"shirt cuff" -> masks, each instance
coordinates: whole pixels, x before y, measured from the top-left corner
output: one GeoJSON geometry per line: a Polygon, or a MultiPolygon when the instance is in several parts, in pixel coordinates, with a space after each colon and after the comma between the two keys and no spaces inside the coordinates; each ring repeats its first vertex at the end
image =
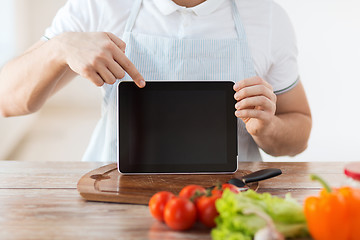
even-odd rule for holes
{"type": "Polygon", "coordinates": [[[294,88],[300,80],[300,75],[294,82],[285,88],[278,90],[274,91],[275,94],[278,95],[286,92],[294,88]]]}

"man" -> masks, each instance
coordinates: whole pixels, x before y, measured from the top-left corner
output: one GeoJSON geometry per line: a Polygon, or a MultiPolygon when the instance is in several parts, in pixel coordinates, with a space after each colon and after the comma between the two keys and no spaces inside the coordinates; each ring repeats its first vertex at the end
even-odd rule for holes
{"type": "Polygon", "coordinates": [[[173,0],[138,0],[134,1],[122,0],[78,0],[68,2],[57,14],[51,27],[47,29],[44,38],[37,43],[21,56],[9,62],[2,70],[0,77],[0,109],[3,116],[11,116],[27,114],[38,111],[48,98],[62,88],[77,75],[81,75],[103,89],[103,108],[102,117],[95,130],[84,159],[88,161],[116,161],[116,124],[115,83],[120,79],[131,79],[140,87],[146,87],[145,79],[164,80],[168,79],[181,80],[185,79],[206,80],[233,80],[236,100],[235,114],[239,119],[239,147],[244,160],[253,161],[262,160],[257,147],[274,156],[295,155],[306,149],[311,127],[311,116],[304,90],[300,81],[297,65],[297,52],[294,34],[289,20],[283,10],[271,0],[173,0]]]}

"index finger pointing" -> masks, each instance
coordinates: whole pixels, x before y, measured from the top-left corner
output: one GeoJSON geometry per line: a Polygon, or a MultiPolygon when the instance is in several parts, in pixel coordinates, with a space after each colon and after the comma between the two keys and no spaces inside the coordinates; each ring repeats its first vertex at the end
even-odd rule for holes
{"type": "Polygon", "coordinates": [[[133,63],[128,59],[124,53],[119,51],[116,55],[115,53],[114,56],[115,59],[118,63],[129,75],[137,85],[141,88],[145,87],[146,84],[144,79],[143,77],[138,71],[133,63]]]}

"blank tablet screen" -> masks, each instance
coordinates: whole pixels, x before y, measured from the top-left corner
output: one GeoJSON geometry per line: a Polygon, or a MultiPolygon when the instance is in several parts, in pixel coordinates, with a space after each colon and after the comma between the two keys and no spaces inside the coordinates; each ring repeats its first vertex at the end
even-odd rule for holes
{"type": "Polygon", "coordinates": [[[236,170],[236,133],[236,119],[234,115],[235,105],[233,86],[233,82],[153,82],[149,81],[144,89],[140,89],[132,82],[120,82],[119,87],[119,170],[124,173],[183,173],[206,172],[231,172],[236,170]]]}

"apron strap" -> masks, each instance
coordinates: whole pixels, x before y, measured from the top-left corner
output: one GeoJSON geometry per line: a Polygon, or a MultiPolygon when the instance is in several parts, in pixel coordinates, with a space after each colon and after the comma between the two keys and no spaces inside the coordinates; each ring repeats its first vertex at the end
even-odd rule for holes
{"type": "Polygon", "coordinates": [[[131,9],[129,17],[126,23],[125,30],[125,32],[131,32],[135,23],[137,17],[141,6],[142,4],[142,0],[135,0],[131,9]]]}
{"type": "Polygon", "coordinates": [[[236,28],[237,34],[239,39],[244,39],[245,35],[245,30],[241,20],[240,15],[237,4],[236,5],[236,0],[232,0],[232,11],[234,22],[236,28]]]}

